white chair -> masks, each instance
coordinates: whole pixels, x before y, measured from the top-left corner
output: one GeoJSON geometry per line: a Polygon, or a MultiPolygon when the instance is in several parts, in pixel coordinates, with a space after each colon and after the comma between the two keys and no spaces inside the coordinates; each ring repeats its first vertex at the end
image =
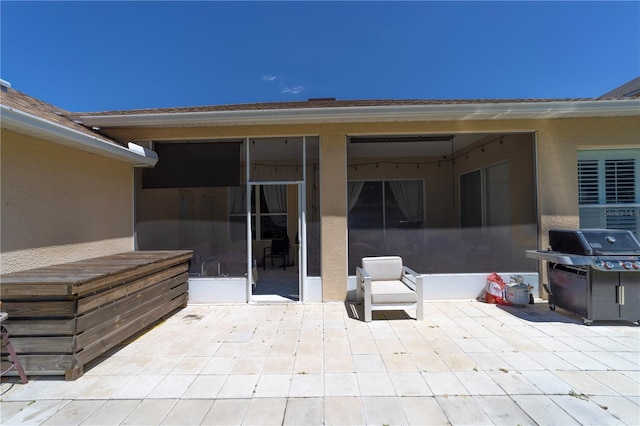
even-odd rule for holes
{"type": "Polygon", "coordinates": [[[422,321],[423,317],[423,277],[404,265],[400,256],[382,256],[380,257],[368,257],[362,258],[362,267],[356,267],[357,285],[357,302],[363,301],[364,307],[364,321],[369,323],[372,319],[372,310],[416,310],[416,320],[422,321]]]}

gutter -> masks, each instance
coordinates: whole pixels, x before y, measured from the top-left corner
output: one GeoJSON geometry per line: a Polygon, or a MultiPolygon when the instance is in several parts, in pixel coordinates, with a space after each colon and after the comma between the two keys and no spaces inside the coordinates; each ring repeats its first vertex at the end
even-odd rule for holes
{"type": "Polygon", "coordinates": [[[0,105],[1,127],[13,131],[38,137],[62,145],[111,158],[131,164],[137,167],[154,167],[158,160],[157,153],[130,142],[127,149],[106,139],[90,135],[71,128],[4,105],[0,105]]]}
{"type": "Polygon", "coordinates": [[[395,105],[373,106],[307,108],[220,111],[171,112],[132,114],[84,114],[74,116],[86,126],[111,127],[176,127],[218,125],[225,126],[240,125],[322,123],[357,122],[480,120],[538,119],[588,117],[640,116],[640,99],[619,100],[512,102],[443,104],[433,105],[395,105]]]}

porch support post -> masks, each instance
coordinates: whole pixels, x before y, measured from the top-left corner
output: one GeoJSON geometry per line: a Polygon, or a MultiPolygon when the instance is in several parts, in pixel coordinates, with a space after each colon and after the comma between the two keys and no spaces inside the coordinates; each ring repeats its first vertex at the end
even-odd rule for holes
{"type": "Polygon", "coordinates": [[[346,195],[347,181],[347,169],[346,138],[344,134],[331,134],[320,134],[320,174],[321,250],[321,268],[323,301],[346,301],[347,291],[348,264],[347,257],[347,199],[346,195]]]}

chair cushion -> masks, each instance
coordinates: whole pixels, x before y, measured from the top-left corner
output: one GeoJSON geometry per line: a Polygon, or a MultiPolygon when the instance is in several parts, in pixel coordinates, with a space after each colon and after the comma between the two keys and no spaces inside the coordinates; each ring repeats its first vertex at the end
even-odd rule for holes
{"type": "Polygon", "coordinates": [[[376,281],[371,283],[371,294],[372,304],[414,303],[417,301],[417,294],[399,280],[387,280],[385,281],[376,281]]]}
{"type": "Polygon", "coordinates": [[[402,280],[402,271],[403,267],[402,258],[398,256],[380,256],[378,257],[366,257],[362,259],[362,267],[370,276],[372,281],[383,280],[402,280]]]}

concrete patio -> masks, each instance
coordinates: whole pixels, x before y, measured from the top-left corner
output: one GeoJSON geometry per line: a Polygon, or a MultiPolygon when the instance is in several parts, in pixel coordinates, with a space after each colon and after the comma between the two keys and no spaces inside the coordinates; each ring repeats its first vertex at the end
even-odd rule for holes
{"type": "Polygon", "coordinates": [[[560,425],[583,424],[640,424],[640,327],[630,323],[597,323],[586,327],[578,317],[560,310],[550,311],[544,301],[522,307],[501,307],[473,301],[425,302],[425,320],[419,323],[400,312],[375,313],[371,324],[354,318],[353,306],[337,303],[311,304],[191,305],[100,358],[79,380],[66,382],[61,377],[32,377],[26,386],[13,377],[1,384],[0,422],[4,425],[38,424],[53,425],[139,425],[172,424],[184,425],[351,424],[449,424],[560,425]]]}

